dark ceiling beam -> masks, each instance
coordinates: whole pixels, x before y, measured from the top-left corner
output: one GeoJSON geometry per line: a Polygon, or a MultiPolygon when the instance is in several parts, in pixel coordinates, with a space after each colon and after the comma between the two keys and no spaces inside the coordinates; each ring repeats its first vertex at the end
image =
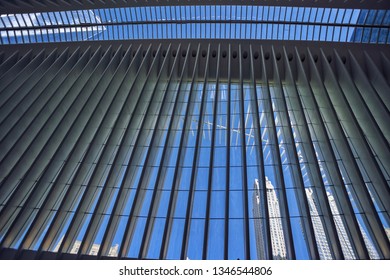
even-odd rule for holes
{"type": "Polygon", "coordinates": [[[382,54],[387,54],[390,46],[383,44],[363,44],[339,42],[318,42],[314,41],[274,40],[253,40],[219,39],[173,39],[149,40],[145,40],[125,40],[89,41],[47,43],[31,44],[7,45],[0,45],[0,51],[7,55],[14,53],[16,49],[21,53],[26,53],[31,50],[38,54],[42,49],[51,50],[56,49],[63,50],[67,48],[73,50],[78,48],[85,49],[89,47],[96,48],[100,47],[107,50],[110,46],[115,48],[121,45],[125,48],[131,45],[135,46],[141,44],[145,46],[151,45],[156,48],[161,44],[166,47],[170,44],[178,45],[190,43],[194,45],[200,44],[202,49],[206,49],[209,43],[214,49],[220,44],[226,46],[230,45],[235,46],[242,45],[243,50],[248,50],[250,45],[257,48],[262,45],[264,50],[270,52],[272,47],[278,52],[282,52],[284,46],[288,52],[294,53],[296,48],[302,55],[309,47],[313,53],[319,55],[320,48],[328,56],[332,56],[335,49],[343,56],[348,56],[348,50],[353,51],[357,60],[364,59],[364,52],[368,52],[375,60],[374,62],[380,64],[382,54]]]}
{"type": "Polygon", "coordinates": [[[390,9],[390,0],[254,0],[250,1],[238,0],[186,0],[182,1],[176,0],[0,0],[0,14],[11,13],[46,12],[47,11],[72,10],[87,9],[110,8],[126,7],[149,6],[161,6],[184,5],[234,5],[277,6],[308,7],[343,8],[366,9],[390,9]]]}

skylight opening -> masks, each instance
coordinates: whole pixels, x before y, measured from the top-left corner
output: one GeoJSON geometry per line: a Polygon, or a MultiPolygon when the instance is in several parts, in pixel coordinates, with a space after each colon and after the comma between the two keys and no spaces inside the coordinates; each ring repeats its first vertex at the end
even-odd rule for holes
{"type": "Polygon", "coordinates": [[[152,39],[239,39],[272,40],[307,40],[341,42],[390,43],[389,29],[390,21],[390,11],[382,10],[372,10],[329,8],[299,7],[247,6],[157,6],[155,7],[134,7],[103,9],[51,12],[0,15],[0,44],[20,44],[25,43],[112,40],[152,39]]]}

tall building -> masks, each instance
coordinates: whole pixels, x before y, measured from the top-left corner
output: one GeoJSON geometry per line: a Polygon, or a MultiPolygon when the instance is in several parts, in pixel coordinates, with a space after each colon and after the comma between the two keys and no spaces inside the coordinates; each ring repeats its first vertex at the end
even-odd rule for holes
{"type": "MultiPolygon", "coordinates": [[[[269,227],[271,238],[272,251],[273,259],[278,260],[283,260],[287,257],[285,244],[283,226],[281,220],[281,213],[279,205],[279,201],[273,185],[266,176],[267,203],[269,214],[269,227]]],[[[257,255],[259,259],[265,259],[264,239],[264,227],[261,222],[261,217],[264,217],[260,213],[261,205],[259,181],[256,179],[254,184],[255,190],[253,193],[253,206],[255,229],[256,241],[257,255]]]]}
{"type": "MultiPolygon", "coordinates": [[[[308,201],[309,201],[310,211],[315,218],[312,218],[314,227],[316,234],[317,243],[319,246],[319,253],[321,259],[332,259],[330,248],[327,239],[324,229],[323,230],[321,220],[318,216],[318,206],[314,197],[313,190],[311,189],[306,189],[306,193],[308,201]]],[[[351,251],[352,246],[349,241],[350,239],[344,223],[340,214],[339,209],[336,204],[335,198],[329,193],[327,193],[330,207],[333,215],[333,217],[336,227],[345,259],[351,259],[349,260],[357,259],[352,249],[351,251]]],[[[379,257],[376,251],[372,242],[368,237],[365,230],[363,229],[361,224],[358,222],[360,228],[362,233],[363,239],[367,248],[370,258],[374,259],[378,259],[379,257]]]]}
{"type": "Polygon", "coordinates": [[[257,179],[256,179],[254,185],[255,190],[253,193],[252,199],[253,211],[253,215],[254,219],[253,220],[255,231],[256,248],[257,258],[261,260],[262,259],[266,259],[266,250],[265,243],[266,231],[264,223],[262,219],[265,216],[262,214],[261,199],[261,195],[259,183],[257,179]]]}
{"type": "MultiPolygon", "coordinates": [[[[335,199],[333,195],[331,195],[328,191],[327,195],[330,206],[333,216],[337,231],[340,241],[344,255],[345,259],[355,259],[354,252],[353,254],[353,250],[349,249],[352,247],[350,243],[350,239],[346,230],[345,223],[344,223],[339,211],[339,207],[337,207],[335,199]]],[[[371,246],[367,246],[370,255],[370,250],[371,246]]],[[[364,235],[364,231],[362,231],[364,241],[364,235]]]]}
{"type": "Polygon", "coordinates": [[[321,217],[318,212],[318,204],[317,206],[313,197],[313,190],[311,189],[305,189],[308,201],[310,212],[312,217],[312,221],[315,234],[316,242],[318,247],[319,255],[320,259],[325,260],[332,259],[331,249],[330,248],[328,239],[326,235],[326,232],[323,226],[323,222],[321,221],[321,217]]]}
{"type": "MultiPolygon", "coordinates": [[[[107,256],[111,257],[115,257],[118,255],[118,251],[119,247],[118,244],[116,244],[112,247],[111,247],[107,255],[107,256]]],[[[92,244],[92,245],[89,252],[90,255],[97,255],[99,251],[100,247],[100,244],[92,244]]],[[[81,245],[81,241],[77,240],[79,241],[76,241],[70,251],[71,254],[77,254],[79,250],[81,245]]],[[[54,249],[53,251],[57,253],[60,248],[60,247],[62,240],[61,240],[54,249]]]]}
{"type": "Polygon", "coordinates": [[[260,0],[249,3],[238,0],[212,2],[155,0],[142,1],[86,0],[53,0],[31,1],[0,0],[0,259],[346,259],[390,259],[389,229],[390,225],[390,129],[387,121],[390,116],[390,21],[389,1],[260,0]]]}

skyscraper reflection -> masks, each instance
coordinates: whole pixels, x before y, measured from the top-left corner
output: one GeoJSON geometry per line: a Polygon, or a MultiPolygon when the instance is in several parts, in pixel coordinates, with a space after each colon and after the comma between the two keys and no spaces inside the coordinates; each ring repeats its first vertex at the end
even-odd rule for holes
{"type": "MultiPolygon", "coordinates": [[[[287,256],[283,228],[281,218],[279,202],[275,189],[270,180],[265,176],[266,182],[267,197],[267,201],[269,216],[269,223],[271,239],[273,259],[278,260],[286,259],[287,256]]],[[[256,179],[254,183],[253,204],[253,212],[255,227],[256,245],[257,251],[257,255],[258,259],[266,259],[264,241],[264,234],[265,232],[263,224],[261,212],[262,212],[261,199],[261,195],[259,181],[256,179]]]]}
{"type": "MultiPolygon", "coordinates": [[[[317,246],[318,248],[320,259],[332,259],[331,250],[327,240],[326,234],[323,227],[320,215],[319,216],[318,206],[314,197],[314,193],[312,189],[306,189],[307,199],[309,203],[310,211],[312,218],[313,227],[315,232],[317,246]]],[[[333,219],[335,223],[340,243],[345,259],[356,259],[356,257],[348,235],[347,230],[342,219],[342,214],[337,206],[334,196],[331,193],[327,192],[328,201],[333,215],[333,219]]],[[[371,258],[377,259],[379,257],[376,251],[372,242],[368,237],[360,222],[358,220],[358,224],[360,229],[369,254],[371,258]]]]}

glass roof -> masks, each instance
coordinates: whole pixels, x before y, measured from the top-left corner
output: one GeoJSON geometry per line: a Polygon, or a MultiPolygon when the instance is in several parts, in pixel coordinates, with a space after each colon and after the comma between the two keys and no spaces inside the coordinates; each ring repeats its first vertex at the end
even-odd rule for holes
{"type": "Polygon", "coordinates": [[[55,42],[93,40],[163,39],[250,39],[273,40],[295,40],[349,42],[380,43],[390,43],[389,29],[390,23],[390,10],[372,10],[329,8],[295,7],[251,6],[174,6],[134,7],[103,9],[15,14],[0,14],[0,44],[10,44],[44,42],[55,42]]]}

